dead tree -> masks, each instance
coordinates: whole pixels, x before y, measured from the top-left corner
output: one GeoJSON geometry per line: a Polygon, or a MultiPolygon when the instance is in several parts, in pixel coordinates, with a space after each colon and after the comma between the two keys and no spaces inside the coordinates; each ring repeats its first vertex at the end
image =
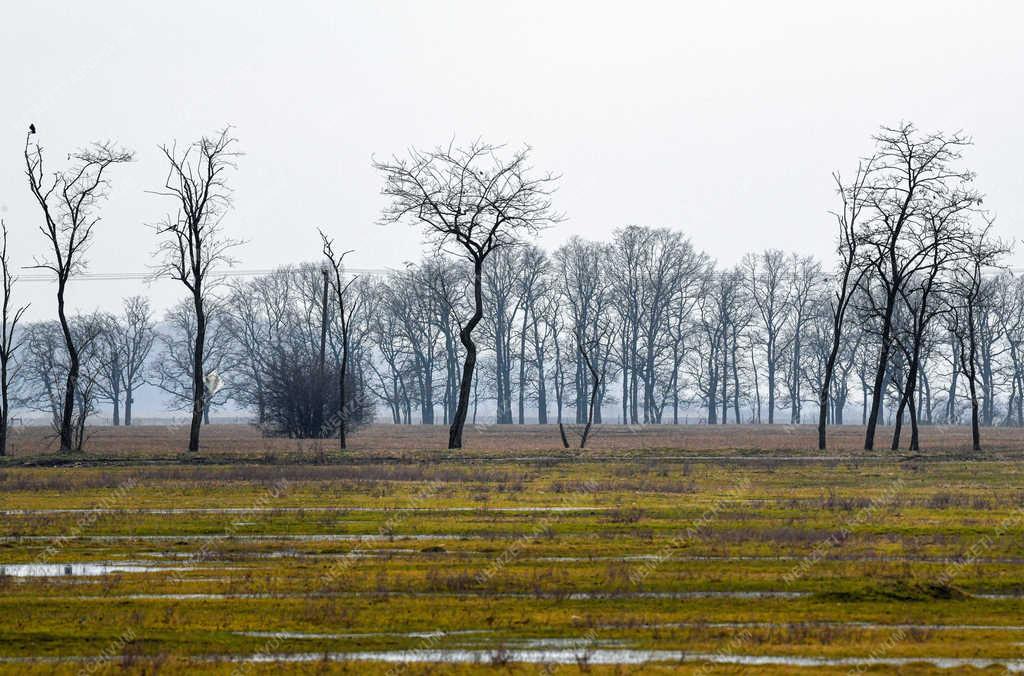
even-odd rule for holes
{"type": "Polygon", "coordinates": [[[235,167],[235,160],[239,154],[235,149],[237,141],[228,126],[213,137],[204,137],[179,151],[177,144],[165,145],[160,148],[170,166],[163,188],[153,193],[174,199],[177,211],[154,228],[160,240],[157,254],[161,259],[156,275],[167,275],[183,284],[190,291],[195,319],[195,332],[192,342],[192,408],[188,451],[199,452],[200,430],[206,405],[203,367],[207,328],[207,306],[216,266],[233,264],[228,252],[242,242],[224,236],[222,218],[231,205],[231,192],[226,179],[227,172],[235,167]]]}
{"type": "Polygon", "coordinates": [[[5,223],[0,219],[0,230],[2,230],[2,243],[0,243],[0,282],[3,294],[0,318],[0,456],[6,455],[9,422],[10,418],[10,394],[14,372],[14,356],[21,344],[21,340],[16,338],[16,332],[20,321],[28,306],[15,307],[12,303],[12,295],[14,279],[10,271],[10,262],[8,254],[8,232],[5,223]]]}
{"type": "Polygon", "coordinates": [[[410,220],[423,226],[428,237],[439,250],[452,249],[471,263],[473,268],[473,313],[460,329],[460,340],[465,350],[458,402],[449,435],[449,449],[461,448],[477,359],[477,349],[472,333],[483,317],[483,271],[485,263],[494,251],[517,243],[522,237],[533,235],[560,218],[552,209],[551,196],[556,178],[550,173],[535,177],[528,163],[529,147],[516,151],[508,160],[499,156],[500,147],[477,141],[461,149],[451,145],[426,152],[411,149],[407,157],[373,162],[386,179],[382,193],[392,200],[380,219],[385,225],[410,220]]]}
{"type": "Polygon", "coordinates": [[[80,446],[76,447],[73,420],[81,368],[80,347],[76,343],[66,311],[65,294],[70,278],[85,266],[84,256],[92,241],[93,229],[100,219],[96,212],[107,196],[109,183],[105,175],[110,166],[131,161],[133,154],[108,142],[98,142],[87,148],[73,152],[67,157],[74,162],[68,169],[48,174],[44,166],[43,148],[37,143],[31,143],[34,131],[30,130],[26,136],[24,156],[29,187],[43,215],[43,221],[39,228],[47,241],[49,252],[32,267],[53,272],[57,283],[57,312],[68,360],[64,397],[59,426],[60,453],[82,450],[80,446]]]}

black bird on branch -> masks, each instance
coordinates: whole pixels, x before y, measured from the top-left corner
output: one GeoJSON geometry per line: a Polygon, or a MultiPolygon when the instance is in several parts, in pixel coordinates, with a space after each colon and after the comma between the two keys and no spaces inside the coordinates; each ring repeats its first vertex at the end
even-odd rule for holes
{"type": "Polygon", "coordinates": [[[36,128],[34,124],[35,123],[30,123],[29,128],[29,133],[31,134],[35,134],[36,132],[36,128]]]}

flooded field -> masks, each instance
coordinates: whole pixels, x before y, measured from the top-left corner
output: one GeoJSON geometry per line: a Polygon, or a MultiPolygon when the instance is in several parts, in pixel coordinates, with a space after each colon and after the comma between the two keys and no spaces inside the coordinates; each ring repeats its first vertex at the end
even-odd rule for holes
{"type": "Polygon", "coordinates": [[[317,465],[300,456],[274,459],[228,455],[140,462],[94,455],[75,466],[44,467],[12,460],[0,469],[0,673],[470,673],[498,668],[514,673],[638,673],[1002,673],[1024,671],[1024,472],[1010,445],[989,457],[968,461],[950,450],[933,456],[814,459],[784,449],[739,462],[726,448],[690,451],[669,447],[525,453],[523,448],[468,450],[469,460],[429,451],[355,452],[333,464],[317,465]]]}

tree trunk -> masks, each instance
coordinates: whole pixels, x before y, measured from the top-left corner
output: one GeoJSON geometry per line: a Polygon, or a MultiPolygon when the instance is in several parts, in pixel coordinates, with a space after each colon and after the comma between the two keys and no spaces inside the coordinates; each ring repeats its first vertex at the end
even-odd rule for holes
{"type": "Polygon", "coordinates": [[[460,331],[460,339],[466,351],[460,384],[459,399],[454,418],[450,429],[448,449],[461,449],[463,445],[463,430],[468,410],[468,406],[472,388],[477,354],[477,348],[472,339],[472,331],[480,321],[483,315],[482,282],[482,260],[478,259],[474,261],[474,313],[468,322],[460,331]]]}
{"type": "Polygon", "coordinates": [[[200,431],[205,405],[206,396],[203,369],[207,320],[201,290],[201,284],[197,278],[195,285],[193,297],[196,316],[196,333],[193,360],[193,406],[188,451],[193,452],[198,452],[200,447],[200,431]]]}
{"type": "Polygon", "coordinates": [[[876,368],[870,413],[868,419],[864,446],[864,450],[873,450],[875,437],[882,397],[885,389],[884,384],[889,358],[892,315],[892,309],[894,302],[893,291],[887,301],[886,313],[883,318],[883,323],[878,361],[876,368]]]}
{"type": "Polygon", "coordinates": [[[112,420],[113,426],[120,426],[120,389],[121,377],[119,360],[115,351],[113,362],[111,377],[112,391],[112,420]]]}
{"type": "MultiPolygon", "coordinates": [[[[339,430],[338,434],[339,440],[339,447],[341,451],[346,450],[347,446],[346,429],[350,413],[346,400],[346,380],[348,361],[348,338],[346,334],[343,338],[342,356],[340,368],[339,385],[340,409],[339,430]]],[[[344,333],[347,334],[347,328],[344,333]]]]}
{"type": "Polygon", "coordinates": [[[976,386],[977,373],[976,375],[977,344],[974,320],[974,308],[972,304],[968,306],[969,349],[968,362],[968,378],[972,416],[972,447],[974,451],[981,451],[980,438],[979,407],[976,386]]]}
{"type": "Polygon", "coordinates": [[[543,360],[543,352],[538,354],[537,374],[538,400],[537,404],[538,410],[538,424],[548,424],[547,407],[546,378],[543,360]]]}
{"type": "Polygon", "coordinates": [[[581,355],[585,361],[591,375],[592,385],[592,389],[588,409],[587,421],[581,438],[580,447],[581,449],[585,448],[594,420],[594,414],[597,403],[600,384],[600,378],[599,373],[593,364],[589,356],[583,352],[581,347],[581,355]]]}
{"type": "Polygon", "coordinates": [[[75,346],[66,315],[64,299],[65,281],[60,279],[58,289],[58,315],[69,359],[69,367],[65,387],[62,415],[59,432],[60,445],[59,452],[63,454],[70,453],[74,450],[73,431],[72,427],[74,411],[75,397],[80,366],[79,354],[75,346]]]}
{"type": "Polygon", "coordinates": [[[7,442],[9,422],[9,406],[8,373],[7,363],[5,359],[0,366],[0,457],[6,456],[7,450],[7,442]]]}

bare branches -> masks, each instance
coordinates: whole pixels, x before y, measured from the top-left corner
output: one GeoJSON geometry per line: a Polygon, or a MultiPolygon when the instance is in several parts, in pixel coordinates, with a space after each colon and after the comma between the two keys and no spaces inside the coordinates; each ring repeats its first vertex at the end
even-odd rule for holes
{"type": "Polygon", "coordinates": [[[28,306],[13,307],[12,302],[12,295],[14,278],[11,273],[8,252],[8,234],[6,223],[0,218],[0,229],[2,236],[0,243],[0,288],[2,288],[2,311],[0,311],[0,456],[6,455],[6,447],[10,407],[10,391],[14,374],[13,361],[14,356],[22,342],[16,338],[16,330],[28,306]]]}
{"type": "Polygon", "coordinates": [[[159,147],[170,167],[162,189],[150,192],[175,200],[176,211],[153,227],[161,240],[158,251],[162,258],[155,274],[165,274],[181,282],[193,293],[202,292],[203,285],[214,266],[235,264],[228,251],[244,242],[224,235],[220,224],[231,205],[232,191],[227,182],[228,171],[236,168],[236,158],[242,154],[235,150],[238,140],[231,135],[231,127],[226,127],[215,136],[202,138],[179,151],[177,143],[159,147]]]}
{"type": "Polygon", "coordinates": [[[457,149],[453,143],[427,152],[411,149],[407,157],[372,163],[386,179],[381,193],[391,198],[380,219],[383,225],[408,220],[420,224],[438,251],[450,251],[473,262],[473,313],[460,330],[459,337],[466,354],[460,384],[458,401],[449,435],[449,448],[461,448],[463,430],[473,383],[477,350],[471,334],[483,316],[482,264],[496,250],[515,244],[563,218],[552,209],[551,196],[558,178],[550,173],[535,176],[528,163],[529,147],[524,147],[505,160],[500,155],[501,147],[477,141],[457,149]]]}
{"type": "Polygon", "coordinates": [[[337,413],[339,442],[340,449],[344,451],[347,447],[346,431],[351,423],[349,419],[353,412],[345,409],[350,403],[346,396],[346,390],[350,352],[350,329],[353,315],[359,310],[359,299],[349,299],[348,290],[356,280],[355,276],[346,283],[343,279],[344,259],[352,250],[335,253],[333,241],[321,229],[322,252],[330,268],[328,272],[332,277],[331,282],[338,308],[338,318],[341,326],[342,350],[339,374],[339,403],[340,409],[337,413]]]}
{"type": "Polygon", "coordinates": [[[192,360],[192,390],[193,406],[189,451],[198,451],[200,426],[204,412],[209,409],[205,402],[204,345],[207,321],[205,305],[213,280],[210,275],[216,265],[234,265],[229,251],[243,242],[226,236],[222,229],[222,219],[231,206],[231,190],[227,182],[228,171],[236,167],[235,162],[240,153],[234,149],[237,144],[229,125],[212,137],[204,137],[179,151],[177,143],[160,146],[169,166],[163,188],[152,192],[173,199],[177,210],[154,227],[160,240],[157,255],[161,259],[154,274],[165,274],[181,282],[190,292],[196,320],[192,360]]]}
{"type": "Polygon", "coordinates": [[[84,418],[75,423],[76,430],[72,429],[76,397],[81,395],[78,391],[80,363],[79,346],[66,315],[64,298],[66,286],[71,276],[85,266],[84,255],[92,241],[93,229],[100,219],[96,212],[100,203],[107,197],[109,184],[105,173],[111,166],[132,161],[134,156],[130,151],[119,148],[110,142],[98,142],[68,155],[71,167],[49,174],[45,171],[43,149],[39,143],[31,144],[32,128],[25,140],[24,156],[29,187],[42,213],[43,221],[38,228],[48,242],[50,250],[48,256],[38,259],[33,267],[52,271],[57,279],[57,309],[68,358],[68,365],[62,413],[59,427],[61,452],[80,450],[84,437],[84,418]]]}
{"type": "Polygon", "coordinates": [[[515,243],[519,237],[532,235],[563,218],[553,210],[551,199],[558,177],[550,173],[535,176],[528,160],[530,148],[524,147],[505,159],[500,156],[503,147],[476,141],[463,148],[440,147],[428,152],[410,148],[407,157],[394,156],[390,161],[374,161],[373,166],[384,175],[385,184],[381,192],[392,200],[382,214],[381,223],[388,224],[409,221],[422,225],[429,240],[441,251],[455,242],[455,252],[472,260],[482,260],[494,250],[515,243]]]}
{"type": "Polygon", "coordinates": [[[98,142],[68,155],[73,164],[66,170],[49,173],[45,170],[43,148],[38,142],[32,146],[30,133],[26,137],[24,156],[29,187],[43,214],[43,221],[39,227],[40,232],[46,237],[52,249],[51,256],[36,261],[34,267],[53,271],[60,281],[66,282],[69,277],[84,266],[82,256],[91,242],[93,229],[100,219],[95,213],[98,206],[108,195],[109,183],[105,173],[111,165],[133,161],[133,152],[119,148],[110,142],[98,142]]]}

